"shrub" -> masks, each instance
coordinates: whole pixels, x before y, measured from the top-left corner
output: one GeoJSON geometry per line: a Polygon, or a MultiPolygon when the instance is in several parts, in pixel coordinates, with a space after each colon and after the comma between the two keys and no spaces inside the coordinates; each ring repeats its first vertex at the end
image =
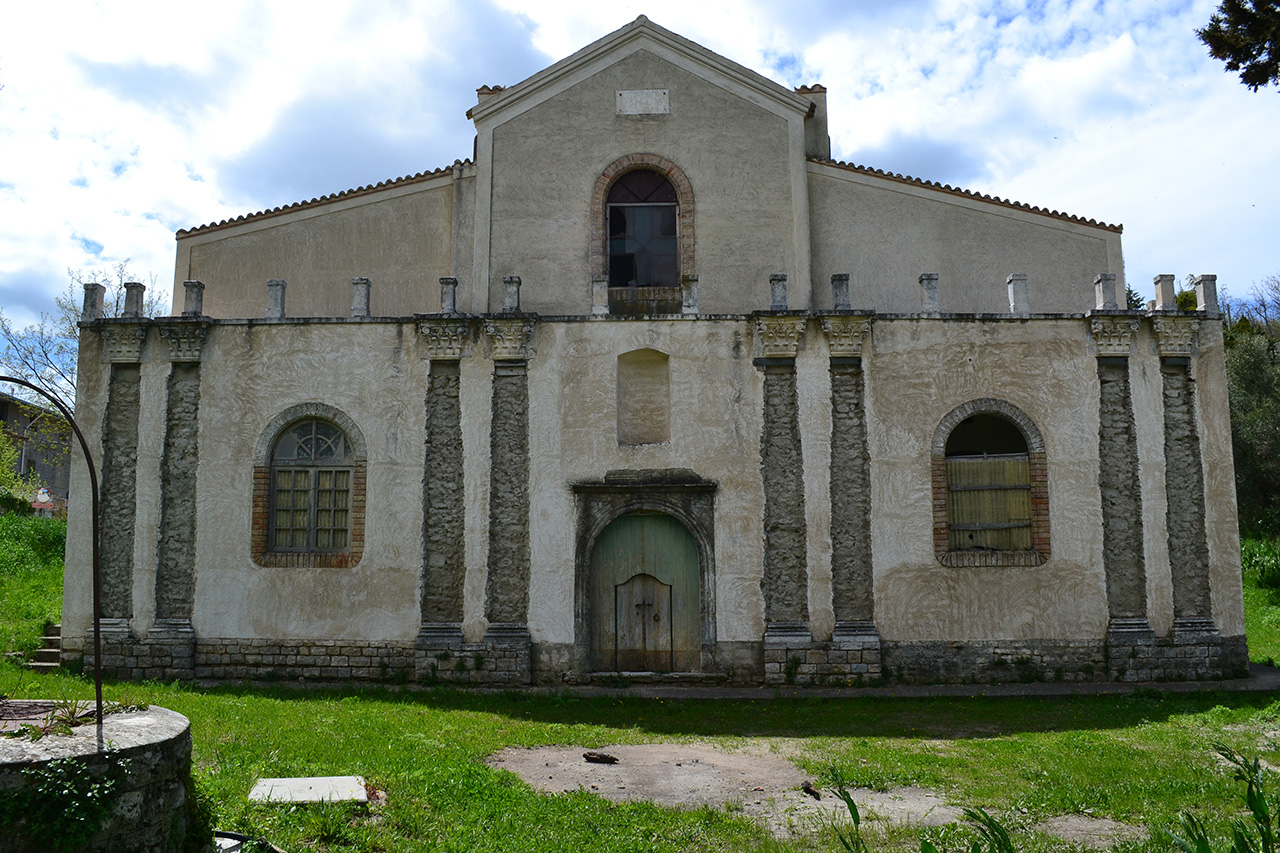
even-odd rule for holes
{"type": "Polygon", "coordinates": [[[1280,588],[1280,542],[1273,540],[1263,540],[1247,539],[1242,542],[1241,560],[1244,572],[1257,574],[1260,586],[1271,588],[1280,588]]]}

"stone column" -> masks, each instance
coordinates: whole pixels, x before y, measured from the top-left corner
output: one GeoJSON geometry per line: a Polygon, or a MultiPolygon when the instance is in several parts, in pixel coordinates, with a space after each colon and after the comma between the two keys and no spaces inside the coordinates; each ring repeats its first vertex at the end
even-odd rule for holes
{"type": "Polygon", "coordinates": [[[1199,319],[1187,316],[1154,316],[1153,327],[1161,362],[1164,410],[1164,443],[1167,508],[1167,531],[1175,618],[1173,631],[1175,644],[1184,641],[1199,643],[1218,633],[1212,617],[1209,578],[1209,556],[1205,518],[1205,489],[1195,408],[1194,385],[1190,373],[1191,361],[1199,319]]]}
{"type": "Polygon", "coordinates": [[[1100,385],[1099,474],[1103,528],[1103,554],[1109,614],[1107,643],[1112,677],[1136,680],[1133,660],[1146,658],[1155,638],[1147,617],[1143,523],[1136,436],[1129,377],[1129,354],[1132,337],[1139,327],[1138,317],[1121,314],[1092,314],[1088,322],[1097,347],[1097,367],[1100,385]]]}
{"type": "MultiPolygon", "coordinates": [[[[130,641],[133,612],[134,551],[135,543],[137,463],[139,432],[140,390],[140,366],[148,325],[137,322],[104,321],[96,327],[101,339],[103,358],[111,364],[107,399],[102,426],[102,457],[100,499],[100,536],[101,618],[104,664],[114,670],[116,663],[123,664],[124,649],[108,647],[130,641]]],[[[86,316],[90,310],[87,286],[86,316]]],[[[100,305],[101,294],[94,294],[100,305]]]]}
{"type": "Polygon", "coordinates": [[[875,678],[881,674],[880,641],[875,623],[872,568],[870,472],[861,350],[872,323],[868,316],[826,316],[821,320],[829,348],[832,402],[830,482],[833,608],[836,622],[827,664],[845,676],[875,678]]]}
{"type": "Polygon", "coordinates": [[[484,325],[489,352],[494,361],[491,404],[489,538],[485,615],[489,623],[485,641],[496,667],[492,680],[496,682],[527,683],[531,680],[530,637],[527,625],[530,571],[529,431],[528,360],[533,354],[534,317],[506,315],[487,319],[484,325]]]}
{"type": "Polygon", "coordinates": [[[166,341],[171,367],[168,380],[164,443],[161,464],[161,511],[155,587],[155,622],[147,638],[150,661],[138,663],[144,677],[169,678],[190,678],[194,676],[195,638],[191,623],[195,586],[195,552],[197,521],[197,490],[200,360],[209,324],[205,321],[176,319],[160,326],[160,337],[166,341]]]}
{"type": "Polygon", "coordinates": [[[764,495],[764,561],[761,586],[765,609],[764,655],[766,683],[804,680],[798,667],[808,665],[807,654],[813,644],[808,622],[807,530],[804,503],[803,464],[798,416],[795,356],[807,322],[807,316],[791,314],[758,314],[755,319],[760,356],[754,363],[764,374],[763,405],[763,429],[761,439],[761,473],[764,495]]]}
{"type": "Polygon", "coordinates": [[[448,679],[454,669],[439,666],[437,660],[461,653],[463,642],[465,563],[465,514],[460,397],[460,360],[469,353],[472,331],[468,319],[441,319],[422,320],[418,327],[430,365],[425,402],[426,426],[423,491],[424,522],[420,606],[421,622],[417,640],[416,667],[419,680],[448,679]]]}

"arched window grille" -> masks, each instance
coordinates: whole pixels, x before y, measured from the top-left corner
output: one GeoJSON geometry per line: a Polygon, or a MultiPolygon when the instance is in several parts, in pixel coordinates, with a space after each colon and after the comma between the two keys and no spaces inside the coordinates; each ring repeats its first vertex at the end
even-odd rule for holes
{"type": "Polygon", "coordinates": [[[271,519],[268,537],[271,550],[279,552],[342,552],[350,548],[352,490],[354,455],[346,434],[332,422],[315,417],[289,425],[276,440],[271,456],[271,519]]]}

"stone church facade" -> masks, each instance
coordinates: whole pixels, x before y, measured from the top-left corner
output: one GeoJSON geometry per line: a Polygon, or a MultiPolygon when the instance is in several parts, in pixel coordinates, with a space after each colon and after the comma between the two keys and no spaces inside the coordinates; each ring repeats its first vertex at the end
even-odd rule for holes
{"type": "MultiPolygon", "coordinates": [[[[1197,279],[1198,311],[1176,309],[1172,276],[1159,276],[1149,310],[1127,311],[1119,227],[831,160],[823,87],[788,89],[641,18],[514,86],[478,89],[475,156],[438,170],[177,233],[174,317],[141,317],[142,285],[132,285],[125,317],[102,319],[95,286],[86,288],[77,412],[96,441],[104,497],[101,546],[103,665],[121,677],[362,679],[513,685],[625,678],[765,684],[1218,678],[1247,665],[1221,325],[1212,275],[1197,279]]],[[[90,506],[83,466],[75,474],[63,621],[65,656],[92,652],[90,506]]]]}

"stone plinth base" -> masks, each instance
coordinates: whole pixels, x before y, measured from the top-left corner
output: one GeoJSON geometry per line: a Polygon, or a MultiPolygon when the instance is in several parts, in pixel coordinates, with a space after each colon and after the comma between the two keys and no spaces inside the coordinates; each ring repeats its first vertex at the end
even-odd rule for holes
{"type": "Polygon", "coordinates": [[[481,644],[485,656],[484,665],[477,668],[477,683],[518,686],[532,684],[532,641],[527,625],[491,623],[481,644]]]}
{"type": "Polygon", "coordinates": [[[882,642],[883,674],[892,683],[924,684],[941,683],[995,683],[1053,681],[1073,682],[1107,680],[1106,644],[1100,640],[1015,640],[997,641],[983,640],[962,642],[950,641],[882,642]]]}
{"type": "Polygon", "coordinates": [[[882,662],[881,641],[873,623],[854,622],[844,623],[838,622],[829,645],[827,656],[832,680],[843,679],[843,684],[854,685],[876,680],[882,678],[882,662]]]}
{"type": "Polygon", "coordinates": [[[827,664],[825,649],[817,648],[805,623],[776,622],[768,624],[763,638],[764,658],[764,681],[766,685],[815,683],[820,667],[827,664]]]}
{"type": "Polygon", "coordinates": [[[140,644],[146,650],[144,654],[148,661],[147,670],[161,670],[158,676],[149,675],[144,677],[166,680],[177,679],[188,680],[194,677],[196,638],[190,622],[186,620],[158,620],[140,644]]]}
{"type": "Polygon", "coordinates": [[[349,680],[406,683],[414,677],[414,649],[390,643],[348,639],[307,640],[200,638],[196,644],[195,678],[215,680],[288,680],[345,681],[349,680]]]}
{"type": "Polygon", "coordinates": [[[1176,619],[1170,637],[1156,637],[1144,620],[1113,620],[1107,634],[1108,672],[1112,680],[1131,682],[1211,680],[1247,675],[1248,659],[1244,636],[1223,638],[1210,618],[1182,618],[1176,619]]]}

